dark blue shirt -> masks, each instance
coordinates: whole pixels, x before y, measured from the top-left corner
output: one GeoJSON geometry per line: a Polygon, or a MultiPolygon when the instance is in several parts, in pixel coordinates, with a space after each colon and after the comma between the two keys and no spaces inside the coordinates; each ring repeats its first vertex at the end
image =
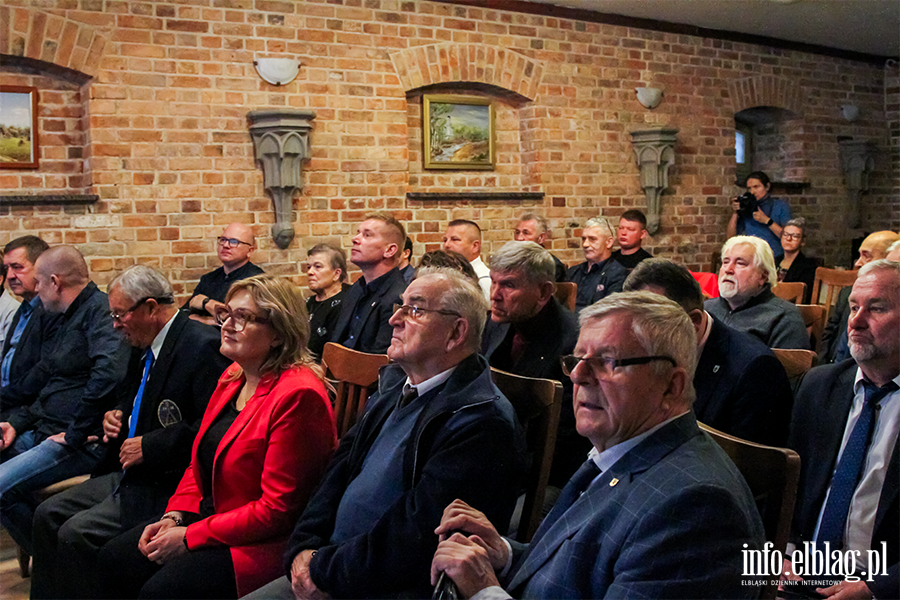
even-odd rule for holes
{"type": "Polygon", "coordinates": [[[610,294],[622,291],[624,282],[630,271],[611,257],[601,262],[593,265],[587,262],[581,263],[568,269],[566,281],[577,283],[576,312],[600,300],[610,294]]]}

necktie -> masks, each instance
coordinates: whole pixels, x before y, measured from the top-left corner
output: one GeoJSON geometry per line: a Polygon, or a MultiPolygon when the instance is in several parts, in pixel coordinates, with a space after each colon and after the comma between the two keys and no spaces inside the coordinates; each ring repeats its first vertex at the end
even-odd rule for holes
{"type": "Polygon", "coordinates": [[[576,472],[564,488],[558,500],[553,508],[553,512],[560,514],[572,506],[587,489],[596,476],[600,474],[600,470],[592,459],[588,459],[576,472]]]}
{"type": "Polygon", "coordinates": [[[879,401],[897,389],[897,385],[892,382],[880,388],[867,381],[863,381],[865,399],[862,410],[846,444],[832,480],[831,488],[824,510],[816,541],[821,543],[830,542],[833,549],[842,547],[845,527],[852,498],[861,477],[876,422],[876,412],[879,401]]]}
{"type": "Polygon", "coordinates": [[[400,408],[407,406],[411,402],[418,397],[418,392],[417,388],[406,384],[403,389],[400,400],[400,408]]]}
{"type": "Polygon", "coordinates": [[[152,350],[148,348],[145,355],[143,374],[137,394],[134,401],[131,417],[128,437],[131,438],[135,436],[136,428],[138,420],[142,398],[154,358],[152,350]]]}

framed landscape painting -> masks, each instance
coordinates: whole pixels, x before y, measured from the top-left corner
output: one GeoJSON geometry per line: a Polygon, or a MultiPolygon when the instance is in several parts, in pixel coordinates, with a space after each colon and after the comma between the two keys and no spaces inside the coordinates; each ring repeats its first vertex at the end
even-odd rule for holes
{"type": "Polygon", "coordinates": [[[0,168],[15,169],[38,169],[39,148],[37,118],[38,90],[34,87],[18,86],[0,86],[0,168]]]}
{"type": "Polygon", "coordinates": [[[447,95],[424,95],[423,100],[424,169],[454,169],[465,170],[472,169],[493,170],[495,166],[495,121],[493,101],[487,98],[447,95]]]}

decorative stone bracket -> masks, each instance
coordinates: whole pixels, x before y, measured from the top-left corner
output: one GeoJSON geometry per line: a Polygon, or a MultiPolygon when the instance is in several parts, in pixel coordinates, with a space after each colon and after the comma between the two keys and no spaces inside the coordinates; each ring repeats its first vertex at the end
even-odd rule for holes
{"type": "Polygon", "coordinates": [[[303,188],[302,169],[302,161],[310,156],[309,147],[309,133],[312,128],[311,121],[317,116],[314,111],[291,109],[269,109],[248,112],[249,127],[255,148],[255,158],[261,162],[264,176],[264,186],[273,199],[275,214],[275,222],[272,228],[272,236],[275,243],[280,249],[287,249],[294,237],[292,203],[294,193],[303,188]]]}
{"type": "Polygon", "coordinates": [[[635,158],[640,171],[640,184],[645,193],[647,208],[648,232],[654,234],[659,230],[660,222],[660,197],[662,193],[668,186],[668,169],[674,162],[675,153],[673,148],[677,138],[678,129],[669,129],[658,128],[631,132],[635,158]]]}
{"type": "Polygon", "coordinates": [[[845,178],[848,195],[848,225],[855,228],[860,226],[860,196],[869,191],[869,175],[874,171],[875,163],[874,157],[875,149],[874,145],[869,141],[849,140],[839,140],[841,163],[845,178]]]}

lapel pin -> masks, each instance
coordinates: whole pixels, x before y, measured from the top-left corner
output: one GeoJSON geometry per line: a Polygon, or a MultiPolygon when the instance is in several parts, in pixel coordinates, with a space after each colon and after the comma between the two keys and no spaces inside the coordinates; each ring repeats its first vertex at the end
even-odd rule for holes
{"type": "Polygon", "coordinates": [[[719,365],[715,365],[713,369],[713,373],[717,373],[718,372],[720,367],[719,365]]]}
{"type": "Polygon", "coordinates": [[[609,486],[612,487],[616,486],[619,481],[617,478],[613,478],[609,483],[609,486]]]}

